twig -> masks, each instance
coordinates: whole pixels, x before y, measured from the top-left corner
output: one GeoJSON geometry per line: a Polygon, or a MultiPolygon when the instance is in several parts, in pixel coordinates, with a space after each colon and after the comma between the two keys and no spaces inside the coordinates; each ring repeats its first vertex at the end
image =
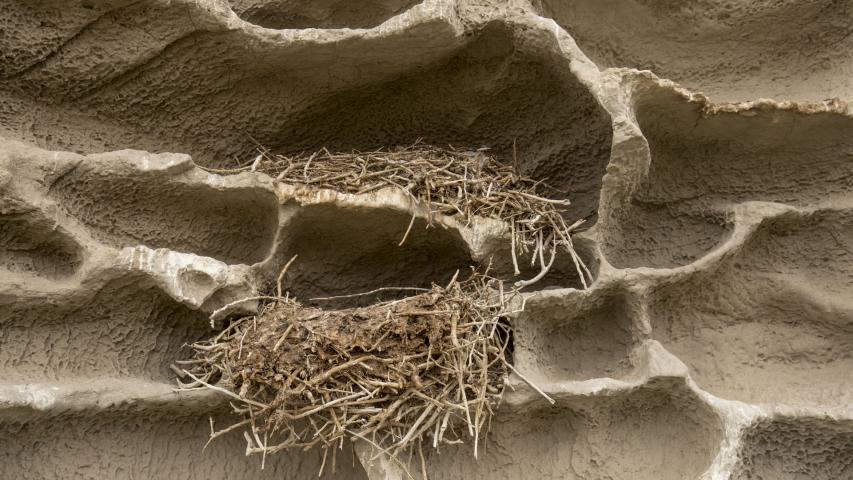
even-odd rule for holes
{"type": "MultiPolygon", "coordinates": [[[[541,249],[540,252],[540,257],[541,269],[539,273],[534,277],[528,280],[519,281],[514,284],[516,289],[520,289],[525,287],[536,283],[546,276],[548,272],[552,266],[555,260],[557,247],[556,245],[552,245],[550,259],[547,266],[541,256],[541,249]]],[[[541,248],[544,249],[544,246],[541,248]]]]}
{"type": "Polygon", "coordinates": [[[288,262],[284,266],[280,272],[277,278],[277,288],[276,292],[278,297],[282,297],[282,281],[285,274],[291,264],[295,261],[299,254],[294,254],[288,262]]]}
{"type": "Polygon", "coordinates": [[[364,296],[385,291],[418,291],[422,292],[429,291],[429,289],[416,287],[382,287],[367,292],[345,295],[322,297],[316,297],[308,299],[311,301],[323,301],[364,296]]]}
{"type": "Polygon", "coordinates": [[[411,219],[405,232],[404,235],[401,240],[398,244],[398,246],[402,246],[405,242],[414,224],[417,215],[414,211],[411,218],[411,219]]]}
{"type": "Polygon", "coordinates": [[[254,401],[250,399],[243,398],[238,395],[223,388],[207,383],[196,377],[191,373],[184,369],[183,372],[197,382],[212,390],[216,391],[242,402],[255,406],[262,408],[267,408],[267,405],[254,401]]]}
{"type": "Polygon", "coordinates": [[[510,363],[506,362],[505,365],[511,370],[522,380],[529,386],[538,393],[544,398],[552,405],[556,403],[554,399],[548,395],[535,384],[522,374],[510,363]]]}

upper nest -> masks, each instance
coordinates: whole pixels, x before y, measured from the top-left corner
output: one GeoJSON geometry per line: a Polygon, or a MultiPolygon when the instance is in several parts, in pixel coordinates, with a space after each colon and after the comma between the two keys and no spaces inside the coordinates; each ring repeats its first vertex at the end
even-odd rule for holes
{"type": "MultiPolygon", "coordinates": [[[[547,186],[544,180],[535,180],[518,173],[517,160],[511,166],[499,162],[484,150],[461,150],[417,144],[408,147],[370,152],[331,153],[327,150],[296,156],[275,155],[262,148],[261,153],[252,164],[227,172],[250,170],[268,173],[280,182],[353,194],[363,194],[391,187],[404,191],[417,203],[426,207],[429,215],[440,214],[454,217],[467,225],[476,217],[494,218],[505,222],[510,229],[511,253],[516,275],[520,273],[517,256],[526,253],[540,263],[540,273],[531,279],[518,282],[517,287],[530,285],[543,278],[553,264],[559,249],[571,256],[584,288],[591,275],[575,251],[570,234],[584,223],[583,219],[568,223],[562,214],[570,203],[565,194],[547,186]],[[547,193],[558,193],[561,199],[548,198],[547,193]]],[[[408,229],[399,244],[404,244],[408,234],[408,229]]]]}

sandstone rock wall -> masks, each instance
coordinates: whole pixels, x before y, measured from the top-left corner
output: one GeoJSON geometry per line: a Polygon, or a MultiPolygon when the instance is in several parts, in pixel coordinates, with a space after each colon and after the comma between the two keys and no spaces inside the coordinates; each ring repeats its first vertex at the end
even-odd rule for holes
{"type": "MultiPolygon", "coordinates": [[[[203,448],[210,417],[225,415],[228,403],[210,391],[174,393],[172,362],[187,355],[182,345],[210,335],[209,312],[264,288],[293,253],[301,255],[290,286],[298,296],[346,294],[389,284],[426,284],[501,251],[501,226],[485,222],[426,230],[420,214],[405,250],[396,245],[415,209],[403,195],[300,195],[255,172],[226,176],[202,169],[251,161],[256,141],[279,151],[365,149],[425,141],[471,148],[487,147],[506,160],[516,145],[524,171],[572,192],[573,216],[590,219],[576,244],[596,277],[591,289],[581,289],[577,278],[561,270],[527,297],[527,311],[515,318],[514,365],[558,401],[551,406],[515,377],[480,459],[475,462],[467,445],[428,453],[431,478],[828,480],[853,478],[853,118],[845,101],[853,96],[853,2],[738,1],[399,0],[339,1],[255,0],[1,0],[0,5],[0,478],[314,478],[321,462],[318,452],[280,454],[260,463],[244,456],[239,433],[203,448]]],[[[394,468],[345,446],[336,461],[338,478],[394,478],[394,468]]]]}

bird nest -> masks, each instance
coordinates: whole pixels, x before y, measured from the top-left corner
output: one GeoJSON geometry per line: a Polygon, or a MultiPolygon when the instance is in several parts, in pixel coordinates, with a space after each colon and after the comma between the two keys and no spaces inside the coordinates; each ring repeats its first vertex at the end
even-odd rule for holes
{"type": "MultiPolygon", "coordinates": [[[[584,219],[567,222],[563,215],[570,202],[567,198],[549,199],[549,194],[565,197],[565,193],[548,186],[543,180],[535,180],[521,174],[514,150],[512,163],[502,164],[485,149],[462,150],[415,143],[408,147],[368,152],[332,153],[325,149],[310,154],[290,156],[273,154],[259,145],[260,153],[250,165],[228,170],[207,169],[217,173],[232,173],[246,171],[260,171],[273,176],[277,182],[318,189],[328,189],[343,193],[364,194],[387,188],[399,188],[417,203],[427,207],[431,219],[434,214],[452,216],[467,225],[476,217],[497,219],[506,223],[510,230],[511,254],[515,275],[520,275],[519,256],[528,254],[532,261],[539,263],[540,271],[535,277],[515,282],[518,288],[532,285],[546,276],[560,250],[571,257],[584,289],[592,276],[574,249],[571,234],[584,223],[584,219]]],[[[414,215],[399,245],[404,244],[415,221],[414,215]]]]}
{"type": "Polygon", "coordinates": [[[474,272],[466,281],[453,280],[446,286],[435,286],[417,295],[364,307],[330,311],[304,306],[288,296],[271,298],[256,315],[238,319],[211,340],[194,344],[195,358],[185,362],[183,389],[212,388],[236,400],[232,404],[243,420],[216,431],[211,419],[211,440],[233,430],[244,428],[248,454],[270,454],[284,449],[322,447],[325,461],[331,451],[333,466],[336,452],[346,438],[364,440],[395,460],[401,451],[422,453],[423,446],[461,443],[466,436],[472,438],[475,457],[482,437],[482,433],[502,395],[506,374],[514,368],[507,362],[511,331],[503,319],[509,314],[510,294],[503,292],[500,282],[474,272]]]}

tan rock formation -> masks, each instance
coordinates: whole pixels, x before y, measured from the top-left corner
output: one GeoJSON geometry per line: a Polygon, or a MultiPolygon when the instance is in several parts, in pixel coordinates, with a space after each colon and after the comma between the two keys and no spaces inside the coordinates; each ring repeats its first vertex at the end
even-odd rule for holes
{"type": "MultiPolygon", "coordinates": [[[[853,94],[851,1],[732,2],[405,0],[338,1],[274,0],[0,0],[0,478],[314,478],[320,466],[319,452],[292,452],[268,458],[263,472],[237,433],[202,449],[209,431],[208,418],[227,414],[227,400],[209,391],[175,393],[171,363],[188,355],[183,345],[211,334],[208,314],[265,286],[295,252],[292,289],[298,296],[347,294],[390,284],[424,285],[489,256],[501,257],[503,226],[490,221],[463,226],[448,218],[427,231],[424,215],[401,194],[304,194],[281,186],[260,172],[224,176],[201,169],[252,161],[255,140],[278,151],[365,149],[424,141],[466,148],[486,147],[508,161],[516,144],[524,171],[571,192],[573,218],[588,217],[590,227],[574,239],[596,279],[587,291],[567,272],[527,293],[527,310],[513,319],[515,367],[558,401],[553,407],[515,376],[477,461],[466,444],[429,452],[426,460],[431,478],[550,479],[853,479],[853,121],[846,103],[853,94]],[[413,213],[419,215],[404,250],[396,246],[413,213]]],[[[398,479],[404,474],[362,445],[345,445],[337,460],[336,478],[398,479]]]]}

